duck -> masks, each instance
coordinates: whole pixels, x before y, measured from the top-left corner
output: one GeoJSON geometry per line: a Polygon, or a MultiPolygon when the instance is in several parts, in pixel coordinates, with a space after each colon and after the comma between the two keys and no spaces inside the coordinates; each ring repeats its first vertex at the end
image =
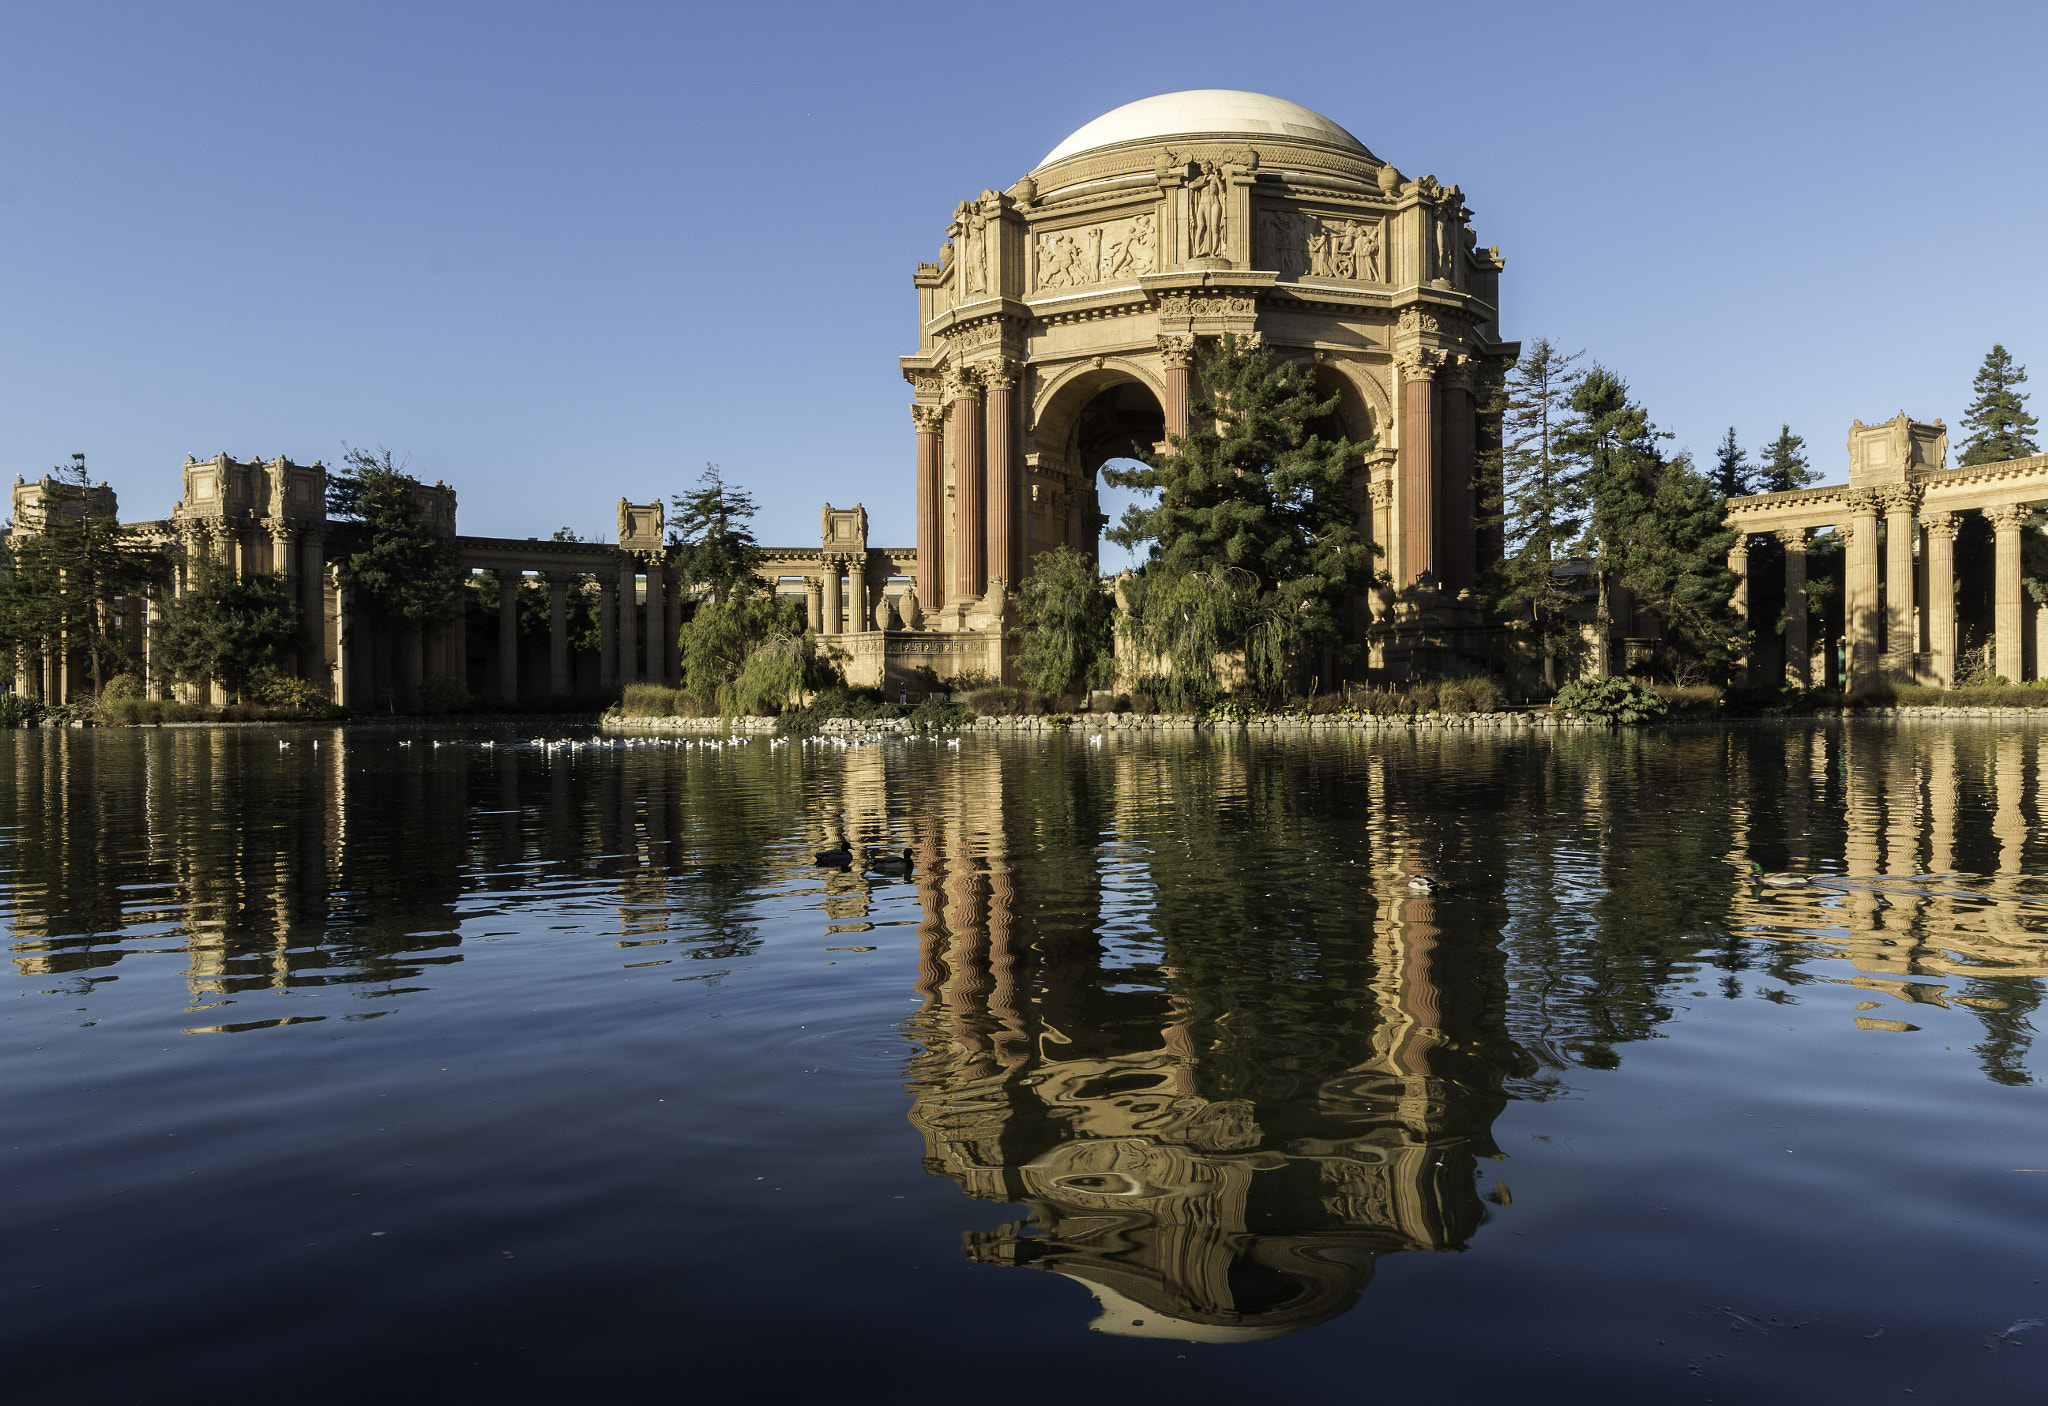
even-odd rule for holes
{"type": "Polygon", "coordinates": [[[871,850],[868,856],[867,867],[870,871],[893,875],[908,874],[914,867],[913,852],[907,848],[899,852],[871,850]]]}
{"type": "Polygon", "coordinates": [[[820,866],[848,867],[854,858],[849,846],[843,842],[839,847],[818,852],[815,857],[815,863],[820,866]]]}
{"type": "Polygon", "coordinates": [[[1416,875],[1409,878],[1407,886],[1412,891],[1425,894],[1439,892],[1447,886],[1442,881],[1429,875],[1416,875]]]}
{"type": "Polygon", "coordinates": [[[1752,862],[1750,866],[1749,882],[1758,885],[1782,888],[1805,887],[1811,882],[1808,876],[1788,872],[1768,873],[1762,870],[1760,864],[1752,862]]]}

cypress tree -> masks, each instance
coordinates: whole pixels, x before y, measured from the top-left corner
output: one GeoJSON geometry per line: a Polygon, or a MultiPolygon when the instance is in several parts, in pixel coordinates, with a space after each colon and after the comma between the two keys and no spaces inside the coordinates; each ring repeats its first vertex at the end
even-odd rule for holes
{"type": "Polygon", "coordinates": [[[2040,451],[2033,435],[2039,421],[2024,408],[2029,396],[2016,388],[2027,381],[2026,369],[2014,362],[2002,344],[1994,344],[1974,378],[1972,389],[1975,397],[1964,414],[1963,427],[1971,432],[1965,443],[1961,464],[1967,466],[2030,456],[2040,451]]]}
{"type": "Polygon", "coordinates": [[[1804,452],[1804,440],[1790,431],[1789,423],[1781,426],[1781,433],[1766,449],[1757,487],[1752,491],[1770,493],[1796,491],[1817,482],[1821,475],[1810,467],[1804,452]]]}
{"type": "Polygon", "coordinates": [[[1112,486],[1157,490],[1157,501],[1132,505],[1108,539],[1128,547],[1145,543],[1151,550],[1133,593],[1139,649],[1169,661],[1169,693],[1185,703],[1214,695],[1217,653],[1244,650],[1248,683],[1255,692],[1270,694],[1282,687],[1289,662],[1307,650],[1343,646],[1336,615],[1347,595],[1370,579],[1373,549],[1358,533],[1350,478],[1357,456],[1370,445],[1320,437],[1311,426],[1336,410],[1338,396],[1319,396],[1308,373],[1291,363],[1274,364],[1262,347],[1227,336],[1198,356],[1200,390],[1190,408],[1190,431],[1170,437],[1170,454],[1146,456],[1142,468],[1104,471],[1112,486]],[[1223,605],[1205,614],[1214,635],[1186,636],[1184,599],[1191,590],[1223,605]]]}
{"type": "Polygon", "coordinates": [[[1735,427],[1729,426],[1724,438],[1716,447],[1715,488],[1724,499],[1749,495],[1759,491],[1757,484],[1765,475],[1749,468],[1747,453],[1738,446],[1735,427]]]}
{"type": "Polygon", "coordinates": [[[1556,563],[1570,555],[1581,534],[1587,507],[1583,465],[1560,452],[1559,441],[1577,422],[1570,401],[1582,375],[1573,366],[1582,353],[1565,354],[1543,337],[1529,345],[1505,382],[1500,399],[1501,433],[1497,480],[1502,486],[1499,518],[1507,551],[1489,570],[1485,589],[1495,609],[1534,637],[1549,680],[1555,684],[1556,665],[1576,652],[1579,630],[1564,614],[1576,599],[1556,576],[1556,563]]]}
{"type": "Polygon", "coordinates": [[[753,594],[759,584],[753,572],[760,551],[750,524],[758,509],[754,498],[736,485],[726,483],[718,466],[708,464],[695,491],[672,499],[678,517],[671,538],[679,581],[686,587],[703,587],[715,604],[753,594]]]}

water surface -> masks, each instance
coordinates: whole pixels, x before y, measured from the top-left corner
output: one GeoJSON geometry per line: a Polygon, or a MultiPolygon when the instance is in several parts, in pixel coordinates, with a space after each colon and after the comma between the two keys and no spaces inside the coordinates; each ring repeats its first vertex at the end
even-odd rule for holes
{"type": "Polygon", "coordinates": [[[988,1402],[1087,1392],[1136,1400],[1219,1392],[1428,1393],[1434,1400],[2039,1400],[2048,1320],[2048,1153],[2032,1021],[2048,959],[2048,791],[2032,725],[1863,726],[1590,736],[1112,737],[831,744],[604,742],[590,733],[242,729],[0,733],[0,899],[13,950],[4,1041],[8,1251],[0,1291],[12,1399],[71,1403],[203,1401],[258,1391],[310,1402],[453,1393],[457,1400],[665,1399],[710,1390],[882,1400],[935,1385],[988,1402]],[[838,837],[912,852],[908,875],[819,869],[814,854],[838,837]],[[1742,882],[1751,861],[1815,879],[1780,890],[1742,882]]]}

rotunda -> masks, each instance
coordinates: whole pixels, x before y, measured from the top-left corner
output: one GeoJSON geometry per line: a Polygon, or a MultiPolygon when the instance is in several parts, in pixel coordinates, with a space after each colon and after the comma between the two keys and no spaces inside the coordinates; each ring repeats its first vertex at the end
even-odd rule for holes
{"type": "Polygon", "coordinates": [[[1105,461],[1152,448],[1186,428],[1197,343],[1233,333],[1310,368],[1320,387],[1339,396],[1336,430],[1370,445],[1353,478],[1362,527],[1379,546],[1393,586],[1458,595],[1499,547],[1477,522],[1475,468],[1493,430],[1479,407],[1519,347],[1500,338],[1498,248],[1478,248],[1460,188],[1427,176],[1410,180],[1331,119],[1281,98],[1225,89],[1155,95],[1113,110],[1078,129],[1005,190],[988,189],[956,206],[938,262],[917,265],[918,348],[900,364],[915,393],[918,595],[940,628],[959,628],[995,578],[1015,587],[1037,554],[1065,542],[1092,556],[1102,524],[1095,479],[1105,461]]]}

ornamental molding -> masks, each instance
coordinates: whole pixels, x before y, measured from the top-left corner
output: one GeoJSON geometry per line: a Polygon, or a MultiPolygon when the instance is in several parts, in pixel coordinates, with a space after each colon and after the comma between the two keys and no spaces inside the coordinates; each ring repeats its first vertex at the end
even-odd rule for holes
{"type": "Polygon", "coordinates": [[[1020,362],[1007,358],[999,358],[992,361],[979,363],[968,369],[976,375],[983,387],[989,391],[1012,391],[1016,388],[1022,369],[1020,362]]]}
{"type": "Polygon", "coordinates": [[[1185,317],[1247,316],[1256,314],[1258,299],[1254,296],[1243,294],[1214,294],[1171,292],[1158,295],[1158,310],[1162,316],[1185,317]]]}

